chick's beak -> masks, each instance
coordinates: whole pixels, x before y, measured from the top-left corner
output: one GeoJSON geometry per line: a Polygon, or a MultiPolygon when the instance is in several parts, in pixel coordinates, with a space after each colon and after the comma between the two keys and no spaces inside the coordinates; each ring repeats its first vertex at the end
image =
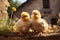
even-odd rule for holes
{"type": "Polygon", "coordinates": [[[35,15],[35,18],[39,18],[39,15],[35,15]]]}
{"type": "Polygon", "coordinates": [[[37,14],[36,17],[39,17],[37,14]]]}
{"type": "Polygon", "coordinates": [[[30,18],[26,17],[24,18],[27,20],[30,18]]]}

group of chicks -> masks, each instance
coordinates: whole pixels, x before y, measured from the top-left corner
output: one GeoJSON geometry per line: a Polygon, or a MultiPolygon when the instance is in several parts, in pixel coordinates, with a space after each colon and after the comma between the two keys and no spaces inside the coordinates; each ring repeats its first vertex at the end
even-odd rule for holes
{"type": "Polygon", "coordinates": [[[49,27],[47,22],[43,19],[42,20],[41,15],[39,11],[37,10],[33,10],[31,15],[31,19],[29,13],[27,12],[23,12],[21,13],[21,17],[16,23],[13,27],[17,27],[16,28],[20,34],[22,33],[26,33],[28,31],[33,32],[37,32],[42,33],[43,32],[47,32],[49,27]]]}

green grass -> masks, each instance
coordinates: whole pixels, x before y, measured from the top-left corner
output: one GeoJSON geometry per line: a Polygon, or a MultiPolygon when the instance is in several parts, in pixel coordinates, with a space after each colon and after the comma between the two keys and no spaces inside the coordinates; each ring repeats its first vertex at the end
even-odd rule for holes
{"type": "Polygon", "coordinates": [[[7,19],[9,20],[5,23],[5,21],[4,20],[0,20],[0,32],[11,32],[11,27],[14,25],[12,20],[11,19],[7,19]]]}

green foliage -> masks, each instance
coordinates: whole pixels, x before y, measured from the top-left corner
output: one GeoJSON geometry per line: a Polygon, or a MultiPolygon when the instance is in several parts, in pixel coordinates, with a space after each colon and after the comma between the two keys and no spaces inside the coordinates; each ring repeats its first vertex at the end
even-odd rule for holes
{"type": "Polygon", "coordinates": [[[9,26],[6,24],[4,20],[0,20],[0,32],[8,32],[9,30],[9,26]]]}
{"type": "Polygon", "coordinates": [[[12,28],[14,24],[13,23],[12,19],[8,19],[8,20],[5,24],[5,22],[2,18],[0,21],[0,32],[11,32],[11,26],[12,28]]]}
{"type": "Polygon", "coordinates": [[[13,0],[8,0],[10,4],[11,9],[12,7],[16,7],[17,9],[17,6],[18,2],[16,1],[17,2],[13,2],[13,0]]]}
{"type": "Polygon", "coordinates": [[[7,11],[8,11],[9,18],[11,18],[12,12],[13,12],[12,8],[14,7],[17,8],[17,3],[18,5],[17,1],[15,2],[12,1],[14,0],[8,0],[9,4],[10,2],[10,6],[9,6],[7,11]]]}

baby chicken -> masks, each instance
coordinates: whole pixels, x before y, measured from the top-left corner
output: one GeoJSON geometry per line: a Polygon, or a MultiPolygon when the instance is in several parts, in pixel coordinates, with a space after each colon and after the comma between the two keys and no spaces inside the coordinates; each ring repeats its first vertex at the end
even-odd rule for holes
{"type": "Polygon", "coordinates": [[[32,29],[37,32],[41,32],[46,31],[48,30],[48,26],[47,22],[43,19],[42,20],[41,15],[39,11],[37,10],[33,10],[32,12],[31,19],[32,25],[32,29]]]}
{"type": "Polygon", "coordinates": [[[31,24],[30,19],[30,17],[28,13],[26,12],[22,12],[21,15],[21,17],[14,26],[15,27],[17,27],[18,32],[21,33],[26,33],[28,30],[31,24]]]}

